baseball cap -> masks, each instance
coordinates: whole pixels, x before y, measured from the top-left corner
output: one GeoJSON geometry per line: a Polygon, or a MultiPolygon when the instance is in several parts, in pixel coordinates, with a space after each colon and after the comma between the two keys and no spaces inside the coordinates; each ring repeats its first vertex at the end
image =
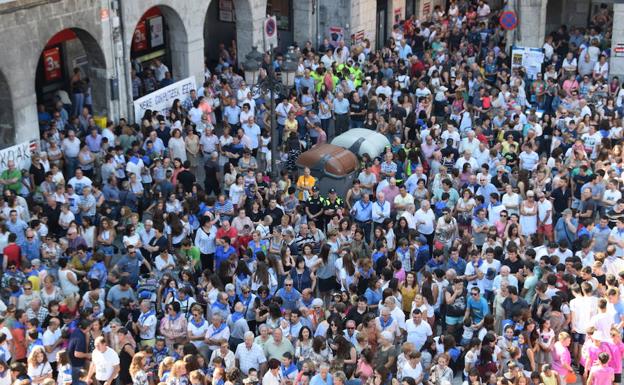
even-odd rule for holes
{"type": "Polygon", "coordinates": [[[328,192],[331,194],[332,193],[336,193],[336,190],[334,188],[330,188],[328,192]]]}

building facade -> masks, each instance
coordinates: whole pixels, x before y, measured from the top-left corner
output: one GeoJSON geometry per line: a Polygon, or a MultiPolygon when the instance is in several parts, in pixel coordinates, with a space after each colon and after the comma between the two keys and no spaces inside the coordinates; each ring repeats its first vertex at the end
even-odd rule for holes
{"type": "MultiPolygon", "coordinates": [[[[198,85],[203,81],[205,64],[214,64],[221,44],[229,47],[235,41],[238,57],[243,58],[254,46],[263,46],[263,22],[267,14],[277,15],[280,50],[295,42],[302,43],[310,39],[315,46],[326,37],[343,38],[349,43],[368,39],[373,47],[382,45],[390,35],[394,23],[412,15],[425,20],[436,6],[446,7],[446,0],[0,0],[0,89],[0,148],[39,138],[37,104],[52,102],[60,89],[71,94],[70,86],[74,68],[79,68],[84,76],[89,77],[94,115],[116,120],[122,116],[132,120],[133,102],[131,70],[137,65],[159,58],[168,66],[175,80],[194,75],[198,85]]],[[[512,37],[517,44],[530,47],[541,47],[545,34],[560,24],[585,25],[593,8],[600,4],[590,0],[513,0],[508,3],[516,10],[520,20],[519,27],[512,37]]],[[[623,5],[616,4],[613,45],[624,44],[623,5]]],[[[613,57],[611,74],[624,75],[624,58],[613,57]]],[[[489,0],[495,7],[498,0],[489,0]]]]}

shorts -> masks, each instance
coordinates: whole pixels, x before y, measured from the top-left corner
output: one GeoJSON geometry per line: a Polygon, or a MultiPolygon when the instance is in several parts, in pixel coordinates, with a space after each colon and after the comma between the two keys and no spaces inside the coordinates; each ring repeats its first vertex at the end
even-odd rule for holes
{"type": "Polygon", "coordinates": [[[547,224],[543,224],[538,226],[537,233],[541,233],[547,236],[548,237],[552,237],[553,235],[553,226],[552,224],[546,225],[547,224]]]}
{"type": "Polygon", "coordinates": [[[621,383],[621,379],[622,375],[621,373],[617,373],[615,374],[614,375],[614,383],[619,383],[617,384],[621,383]]]}
{"type": "Polygon", "coordinates": [[[586,334],[579,333],[575,332],[573,332],[572,335],[572,341],[576,343],[582,345],[584,344],[586,338],[586,334]]]}
{"type": "Polygon", "coordinates": [[[461,324],[463,321],[464,316],[453,317],[455,316],[448,316],[448,314],[445,318],[445,322],[447,326],[451,326],[461,324]]]}
{"type": "Polygon", "coordinates": [[[319,290],[321,293],[325,293],[330,292],[337,289],[337,283],[335,277],[331,277],[327,279],[323,279],[319,278],[318,280],[319,284],[319,290]]]}

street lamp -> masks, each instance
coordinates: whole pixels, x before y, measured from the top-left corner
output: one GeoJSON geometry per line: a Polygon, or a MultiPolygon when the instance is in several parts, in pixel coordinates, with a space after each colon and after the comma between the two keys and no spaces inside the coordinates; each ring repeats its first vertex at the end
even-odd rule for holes
{"type": "MultiPolygon", "coordinates": [[[[257,94],[268,95],[270,100],[271,150],[271,172],[274,177],[278,177],[276,162],[279,155],[278,144],[278,140],[275,107],[275,96],[282,95],[288,96],[284,91],[289,89],[294,86],[296,72],[298,65],[298,55],[293,47],[289,47],[285,60],[280,67],[281,77],[277,77],[275,72],[270,68],[266,71],[266,75],[260,78],[260,70],[263,63],[263,55],[257,49],[257,47],[253,47],[251,51],[245,56],[246,60],[243,64],[246,82],[252,86],[252,93],[257,94]]],[[[270,54],[271,60],[273,57],[273,48],[271,48],[270,54]]],[[[272,62],[268,64],[273,66],[272,62]]]]}

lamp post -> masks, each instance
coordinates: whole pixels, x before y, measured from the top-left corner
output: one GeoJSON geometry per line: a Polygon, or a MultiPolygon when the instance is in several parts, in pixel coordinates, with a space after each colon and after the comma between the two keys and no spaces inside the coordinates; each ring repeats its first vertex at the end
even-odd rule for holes
{"type": "MultiPolygon", "coordinates": [[[[250,52],[246,55],[246,59],[243,65],[246,82],[251,85],[253,94],[260,93],[263,95],[268,95],[270,99],[270,114],[271,119],[270,123],[271,135],[271,173],[273,177],[278,177],[276,162],[279,155],[278,144],[279,140],[277,132],[277,128],[275,108],[275,96],[282,95],[294,86],[294,81],[298,64],[298,57],[294,47],[289,47],[285,60],[280,69],[281,75],[279,78],[274,70],[270,61],[268,70],[261,74],[261,70],[264,55],[254,46],[250,52]]],[[[271,61],[273,58],[273,48],[271,48],[270,55],[271,61]]]]}

